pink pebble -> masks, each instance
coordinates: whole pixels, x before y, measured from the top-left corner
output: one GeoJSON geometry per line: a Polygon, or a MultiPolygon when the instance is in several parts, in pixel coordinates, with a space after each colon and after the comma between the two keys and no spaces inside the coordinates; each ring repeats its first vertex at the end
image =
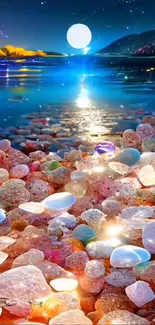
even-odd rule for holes
{"type": "Polygon", "coordinates": [[[11,142],[9,140],[5,139],[3,140],[1,140],[0,143],[0,150],[4,151],[5,153],[11,146],[11,142]]]}

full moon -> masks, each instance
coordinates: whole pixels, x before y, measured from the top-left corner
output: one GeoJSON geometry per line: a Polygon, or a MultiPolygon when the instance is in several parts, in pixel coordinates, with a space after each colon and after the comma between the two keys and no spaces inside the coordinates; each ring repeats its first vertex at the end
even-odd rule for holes
{"type": "Polygon", "coordinates": [[[86,25],[82,24],[74,24],[68,29],[67,34],[67,40],[70,45],[71,46],[76,49],[82,49],[86,47],[90,44],[92,38],[92,34],[90,30],[86,25]]]}

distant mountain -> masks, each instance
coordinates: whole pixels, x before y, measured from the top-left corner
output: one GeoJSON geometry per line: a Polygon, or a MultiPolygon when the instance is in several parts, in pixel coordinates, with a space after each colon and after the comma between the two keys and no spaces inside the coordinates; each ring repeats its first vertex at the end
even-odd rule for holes
{"type": "Polygon", "coordinates": [[[154,55],[155,53],[155,30],[152,30],[138,34],[131,34],[121,38],[102,49],[97,52],[97,54],[105,54],[132,55],[154,55]]]}

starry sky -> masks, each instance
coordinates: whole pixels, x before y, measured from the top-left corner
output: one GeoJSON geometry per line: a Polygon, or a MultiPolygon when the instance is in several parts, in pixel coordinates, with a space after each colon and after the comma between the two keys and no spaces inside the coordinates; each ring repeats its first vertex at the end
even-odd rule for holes
{"type": "Polygon", "coordinates": [[[76,50],[69,46],[66,39],[66,34],[69,27],[74,24],[79,23],[86,24],[90,29],[92,33],[92,40],[90,46],[90,51],[94,52],[102,48],[119,38],[128,34],[134,33],[138,33],[155,28],[155,0],[0,0],[0,47],[9,44],[22,47],[29,49],[41,49],[45,51],[56,51],[62,53],[79,53],[80,55],[81,50],[76,50]]]}

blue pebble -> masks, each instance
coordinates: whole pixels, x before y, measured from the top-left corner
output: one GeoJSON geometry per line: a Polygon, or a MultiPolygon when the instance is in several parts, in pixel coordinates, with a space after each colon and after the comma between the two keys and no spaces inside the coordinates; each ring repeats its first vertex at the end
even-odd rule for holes
{"type": "Polygon", "coordinates": [[[131,148],[125,148],[127,149],[123,149],[112,161],[116,161],[124,164],[128,166],[132,166],[137,164],[140,158],[140,153],[137,149],[131,148]]]}
{"type": "Polygon", "coordinates": [[[76,238],[85,243],[86,243],[91,239],[95,237],[95,231],[90,227],[86,225],[82,224],[82,225],[77,226],[74,230],[71,237],[76,238]]]}

